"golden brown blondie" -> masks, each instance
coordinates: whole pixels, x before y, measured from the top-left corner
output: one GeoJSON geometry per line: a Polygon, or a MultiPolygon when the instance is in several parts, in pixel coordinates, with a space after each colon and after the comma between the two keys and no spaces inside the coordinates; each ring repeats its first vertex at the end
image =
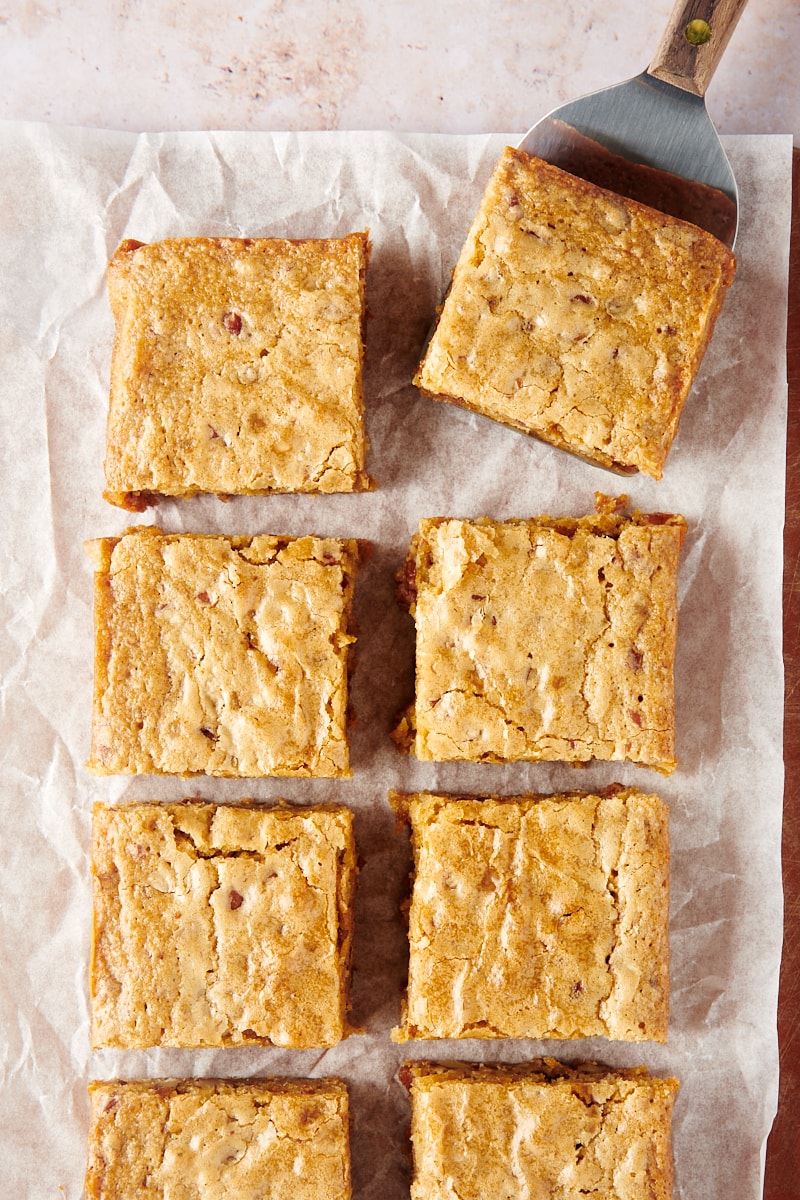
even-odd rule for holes
{"type": "Polygon", "coordinates": [[[610,1069],[589,1062],[569,1067],[548,1058],[515,1065],[410,1063],[400,1070],[411,1096],[414,1171],[411,1200],[483,1200],[487,1197],[522,1200],[535,1196],[580,1200],[587,1195],[636,1200],[671,1200],[673,1176],[671,1121],[678,1080],[650,1076],[644,1068],[610,1069]]]}
{"type": "Polygon", "coordinates": [[[86,1200],[227,1200],[234,1195],[239,1200],[347,1200],[351,1197],[348,1091],[341,1080],[255,1079],[236,1081],[163,1079],[157,1080],[94,1082],[89,1086],[91,1111],[86,1178],[86,1200]]]}
{"type": "Polygon", "coordinates": [[[416,690],[414,706],[395,731],[395,738],[419,758],[432,761],[627,760],[668,773],[675,767],[673,666],[676,642],[678,557],[687,524],[679,515],[603,513],[578,519],[542,517],[504,521],[437,518],[423,520],[409,552],[402,589],[416,622],[416,690]]]}
{"type": "Polygon", "coordinates": [[[451,288],[414,382],[433,398],[451,401],[533,435],[602,466],[627,473],[641,471],[659,479],[689,390],[696,375],[735,268],[733,255],[720,241],[699,228],[605,190],[509,147],[491,178],[453,274],[451,288]]]}
{"type": "Polygon", "coordinates": [[[339,806],[303,808],[213,804],[195,801],[172,804],[95,805],[93,816],[94,933],[91,980],[93,1045],[135,1048],[159,1045],[185,1047],[269,1044],[292,1048],[333,1046],[349,1033],[348,1011],[356,860],[350,809],[339,806]]]}
{"type": "Polygon", "coordinates": [[[359,543],[337,538],[166,534],[151,526],[88,544],[95,561],[95,689],[90,768],[97,773],[245,776],[346,776],[350,774],[346,731],[348,650],[353,642],[350,614],[359,543]]]}
{"type": "Polygon", "coordinates": [[[391,1034],[396,1041],[420,1038],[577,1038],[598,1036],[629,1041],[666,1041],[669,1003],[669,845],[667,808],[658,797],[615,786],[602,792],[510,797],[452,797],[430,794],[389,794],[395,811],[410,825],[414,855],[413,887],[409,916],[409,973],[401,1026],[391,1034]]]}
{"type": "Polygon", "coordinates": [[[338,239],[208,238],[170,239],[147,245],[129,239],[118,248],[109,265],[108,289],[116,330],[112,360],[106,460],[106,499],[125,508],[142,509],[162,496],[186,497],[196,493],[253,494],[276,492],[350,492],[368,489],[362,379],[365,282],[370,243],[364,232],[338,239]]]}

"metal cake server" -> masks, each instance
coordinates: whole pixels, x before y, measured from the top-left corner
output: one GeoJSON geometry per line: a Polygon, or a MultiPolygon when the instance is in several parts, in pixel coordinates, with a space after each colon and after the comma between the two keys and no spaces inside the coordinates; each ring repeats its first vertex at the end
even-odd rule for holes
{"type": "Polygon", "coordinates": [[[678,0],[651,65],[641,74],[625,82],[585,96],[557,108],[531,128],[518,148],[580,177],[691,222],[711,232],[732,249],[738,225],[738,193],[732,169],[705,106],[704,95],[747,0],[678,0]]]}

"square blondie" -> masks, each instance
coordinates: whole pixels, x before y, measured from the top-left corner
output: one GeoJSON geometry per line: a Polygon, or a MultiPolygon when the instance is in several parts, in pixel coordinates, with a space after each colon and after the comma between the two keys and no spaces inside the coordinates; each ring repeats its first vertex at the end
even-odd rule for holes
{"type": "Polygon", "coordinates": [[[368,489],[362,379],[365,284],[370,242],[364,232],[338,239],[214,238],[169,239],[148,245],[128,239],[117,249],[108,268],[108,291],[116,328],[112,358],[106,457],[106,500],[139,511],[163,496],[184,497],[198,493],[259,494],[274,492],[350,492],[368,489]]]}
{"type": "Polygon", "coordinates": [[[483,1200],[487,1197],[522,1200],[535,1196],[580,1200],[587,1195],[635,1200],[671,1200],[673,1175],[671,1122],[678,1080],[650,1076],[644,1068],[613,1070],[589,1062],[570,1067],[545,1058],[515,1065],[409,1063],[401,1069],[401,1077],[410,1089],[414,1170],[411,1200],[483,1200]]]}
{"type": "Polygon", "coordinates": [[[675,768],[673,667],[676,644],[678,559],[687,524],[679,515],[607,512],[577,519],[548,517],[503,521],[434,518],[421,521],[401,581],[401,599],[408,603],[416,624],[416,685],[414,705],[395,730],[395,739],[421,759],[436,761],[555,761],[626,760],[669,773],[675,768]]]}
{"type": "Polygon", "coordinates": [[[606,190],[515,149],[507,148],[490,180],[456,266],[446,301],[413,382],[427,395],[452,402],[533,435],[596,464],[624,473],[643,472],[660,479],[686,398],[697,373],[735,269],[734,257],[724,244],[700,228],[606,190]]]}
{"type": "Polygon", "coordinates": [[[99,774],[154,774],[232,776],[346,776],[350,774],[346,725],[352,593],[359,552],[357,541],[337,538],[166,534],[153,526],[87,544],[95,565],[95,682],[90,769],[99,774]]]}
{"type": "Polygon", "coordinates": [[[156,1046],[192,1047],[269,1044],[290,1048],[334,1046],[351,1031],[348,1021],[350,973],[356,864],[351,812],[345,807],[300,808],[213,804],[197,801],[172,804],[94,805],[92,857],[94,932],[91,977],[93,1046],[133,1048],[156,1046]]]}
{"type": "Polygon", "coordinates": [[[603,792],[511,797],[451,797],[429,794],[390,794],[394,810],[410,825],[414,855],[413,889],[410,903],[408,988],[400,1027],[391,1033],[395,1042],[419,1038],[578,1038],[599,1036],[626,1041],[666,1041],[669,1005],[669,842],[667,809],[658,796],[612,787],[603,792]]]}
{"type": "Polygon", "coordinates": [[[240,1081],[163,1079],[90,1083],[90,1123],[85,1190],[87,1200],[195,1200],[199,1197],[258,1197],[263,1200],[351,1200],[348,1088],[341,1080],[253,1079],[240,1081]]]}

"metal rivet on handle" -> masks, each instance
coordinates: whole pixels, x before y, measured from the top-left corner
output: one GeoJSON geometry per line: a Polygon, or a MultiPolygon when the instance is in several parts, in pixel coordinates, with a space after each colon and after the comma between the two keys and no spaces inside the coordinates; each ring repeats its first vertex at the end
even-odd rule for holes
{"type": "Polygon", "coordinates": [[[705,44],[711,39],[712,33],[711,28],[708,22],[702,19],[693,19],[686,26],[684,32],[686,38],[693,46],[700,46],[705,44]]]}

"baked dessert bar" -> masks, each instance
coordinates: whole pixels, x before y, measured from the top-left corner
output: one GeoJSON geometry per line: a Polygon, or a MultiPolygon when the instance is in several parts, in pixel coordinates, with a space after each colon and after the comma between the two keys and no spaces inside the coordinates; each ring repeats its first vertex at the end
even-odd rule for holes
{"type": "Polygon", "coordinates": [[[266,535],[247,537],[164,533],[152,526],[88,544],[95,566],[95,686],[90,769],[100,774],[135,773],[229,776],[345,776],[350,775],[346,731],[348,649],[353,641],[350,612],[359,548],[355,540],[315,537],[288,538],[266,535]]]}
{"type": "Polygon", "coordinates": [[[666,1041],[669,1003],[669,845],[667,809],[659,797],[613,786],[603,792],[517,797],[451,797],[429,794],[390,794],[394,809],[410,825],[414,855],[413,891],[410,904],[408,989],[400,1027],[391,1033],[395,1042],[418,1038],[577,1038],[598,1036],[629,1041],[666,1041]]]}
{"type": "Polygon", "coordinates": [[[606,512],[578,519],[542,517],[504,522],[437,518],[423,520],[411,546],[400,591],[416,621],[416,701],[395,732],[395,739],[423,760],[511,761],[522,760],[627,760],[668,773],[676,766],[674,742],[674,698],[673,665],[676,643],[678,558],[686,526],[679,515],[606,512]]]}
{"type": "Polygon", "coordinates": [[[253,1079],[240,1081],[164,1079],[160,1080],[95,1082],[90,1085],[90,1124],[85,1190],[87,1200],[188,1200],[234,1197],[243,1200],[347,1200],[351,1197],[348,1091],[341,1080],[253,1079]]]}
{"type": "Polygon", "coordinates": [[[362,384],[365,279],[370,247],[365,232],[341,238],[313,240],[210,238],[169,239],[149,245],[125,240],[113,256],[108,269],[108,291],[116,328],[112,360],[106,462],[107,500],[139,511],[162,496],[187,497],[196,493],[253,494],[276,492],[350,492],[368,489],[362,384]]]}
{"type": "Polygon", "coordinates": [[[94,933],[91,977],[93,1046],[135,1048],[157,1046],[192,1047],[267,1044],[293,1048],[334,1046],[351,1031],[348,1021],[350,970],[356,864],[351,811],[342,806],[298,808],[216,804],[194,801],[175,804],[95,805],[93,816],[93,857],[94,933]]]}
{"type": "Polygon", "coordinates": [[[724,244],[702,229],[610,192],[512,148],[506,149],[491,177],[453,274],[451,288],[414,381],[427,395],[455,403],[536,436],[596,464],[625,473],[641,471],[660,479],[686,398],[699,367],[735,269],[734,257],[724,244]]]}
{"type": "Polygon", "coordinates": [[[517,1065],[491,1065],[410,1063],[401,1068],[401,1077],[410,1090],[414,1171],[411,1200],[483,1200],[487,1197],[522,1200],[535,1196],[580,1200],[586,1196],[623,1197],[627,1200],[671,1200],[673,1177],[671,1119],[678,1081],[649,1075],[644,1068],[610,1069],[589,1062],[570,1067],[547,1058],[517,1065]]]}

